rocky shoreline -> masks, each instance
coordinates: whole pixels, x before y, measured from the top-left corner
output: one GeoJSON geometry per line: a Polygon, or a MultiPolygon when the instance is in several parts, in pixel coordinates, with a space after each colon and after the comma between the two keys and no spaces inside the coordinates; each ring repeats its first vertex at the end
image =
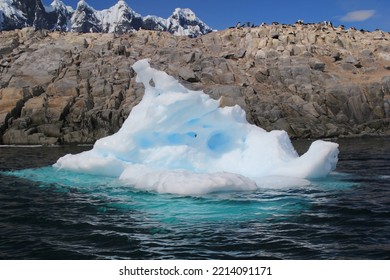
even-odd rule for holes
{"type": "Polygon", "coordinates": [[[114,133],[119,129],[131,110],[142,99],[143,87],[135,82],[135,76],[131,66],[139,59],[150,58],[153,66],[179,79],[182,84],[189,88],[203,90],[215,99],[221,98],[221,106],[240,105],[247,113],[247,120],[267,130],[284,129],[293,138],[358,137],[364,135],[390,135],[390,34],[382,31],[369,32],[317,24],[302,24],[290,25],[274,24],[251,28],[229,29],[210,33],[198,38],[178,37],[165,32],[143,30],[123,35],[90,33],[85,34],[36,31],[28,29],[0,32],[0,144],[55,144],[92,143],[100,138],[114,133]]]}

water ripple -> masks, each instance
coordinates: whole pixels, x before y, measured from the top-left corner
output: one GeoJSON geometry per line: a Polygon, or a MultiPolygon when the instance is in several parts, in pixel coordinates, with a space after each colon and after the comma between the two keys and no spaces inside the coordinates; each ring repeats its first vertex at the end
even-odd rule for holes
{"type": "Polygon", "coordinates": [[[390,205],[389,172],[390,168],[389,141],[377,140],[348,140],[341,141],[340,163],[336,172],[325,180],[316,180],[303,188],[263,189],[253,192],[216,194],[193,197],[166,195],[140,191],[103,177],[99,178],[55,172],[48,166],[60,156],[75,149],[79,152],[82,148],[59,147],[55,148],[0,148],[0,206],[0,259],[389,259],[390,253],[390,205]]]}

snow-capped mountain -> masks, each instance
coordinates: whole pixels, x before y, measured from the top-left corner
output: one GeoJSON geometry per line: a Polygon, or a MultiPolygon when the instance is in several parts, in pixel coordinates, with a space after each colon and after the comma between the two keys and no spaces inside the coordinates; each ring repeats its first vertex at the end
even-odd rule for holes
{"type": "Polygon", "coordinates": [[[122,33],[135,30],[139,30],[143,24],[143,20],[141,15],[135,12],[127,5],[125,1],[119,0],[117,4],[110,8],[102,11],[97,11],[97,15],[100,20],[102,27],[102,31],[108,33],[122,33]]]}
{"type": "Polygon", "coordinates": [[[143,17],[143,25],[142,27],[147,30],[166,31],[167,31],[167,19],[162,18],[157,16],[148,15],[148,16],[143,17]]]}
{"type": "Polygon", "coordinates": [[[58,0],[54,0],[51,4],[50,6],[45,6],[45,10],[51,18],[51,22],[55,23],[54,24],[53,29],[57,30],[66,31],[70,31],[71,29],[71,19],[73,12],[74,14],[74,10],[71,6],[66,6],[62,1],[58,0]]]}
{"type": "Polygon", "coordinates": [[[183,9],[177,8],[167,20],[157,16],[149,16],[143,17],[130,8],[124,0],[120,0],[112,7],[108,9],[97,11],[84,0],[79,1],[75,10],[60,0],[53,0],[50,6],[44,6],[41,0],[0,0],[0,30],[6,30],[19,29],[28,26],[34,27],[36,29],[43,29],[67,31],[87,33],[90,32],[121,33],[132,32],[142,29],[162,31],[167,31],[175,35],[182,35],[196,37],[213,31],[189,9],[183,9]]]}
{"type": "Polygon", "coordinates": [[[16,28],[21,28],[25,25],[23,23],[27,21],[27,19],[23,12],[19,9],[18,9],[16,5],[13,4],[13,0],[0,0],[0,30],[6,30],[16,28]]]}
{"type": "Polygon", "coordinates": [[[0,0],[0,24],[1,30],[6,30],[18,28],[22,28],[26,26],[34,26],[35,23],[38,28],[46,28],[47,22],[46,18],[39,18],[45,13],[44,8],[40,0],[0,0]]]}
{"type": "Polygon", "coordinates": [[[88,33],[91,32],[102,32],[102,28],[100,20],[97,15],[97,11],[87,4],[87,2],[83,0],[78,2],[77,7],[71,18],[71,31],[74,32],[88,33]]]}
{"type": "Polygon", "coordinates": [[[184,35],[192,37],[197,37],[203,34],[211,32],[213,30],[198,18],[196,16],[193,11],[187,8],[185,9],[176,8],[174,12],[167,20],[167,30],[171,33],[179,36],[184,35]]]}

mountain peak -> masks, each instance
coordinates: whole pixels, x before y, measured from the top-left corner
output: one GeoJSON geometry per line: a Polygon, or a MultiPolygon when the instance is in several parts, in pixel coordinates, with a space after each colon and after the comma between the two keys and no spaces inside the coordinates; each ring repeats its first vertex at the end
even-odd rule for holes
{"type": "Polygon", "coordinates": [[[81,8],[85,8],[83,7],[94,9],[84,0],[79,0],[78,4],[77,2],[77,6],[76,10],[77,9],[80,7],[81,8]]]}
{"type": "Polygon", "coordinates": [[[49,6],[44,6],[41,0],[0,0],[0,31],[5,30],[19,29],[28,26],[32,26],[36,29],[46,29],[87,33],[92,32],[119,33],[133,32],[142,29],[161,31],[167,31],[175,35],[183,35],[191,37],[196,37],[210,32],[213,30],[199,19],[191,9],[187,8],[176,8],[171,16],[167,20],[157,16],[149,16],[143,17],[128,6],[125,0],[119,0],[110,8],[100,11],[96,10],[84,0],[78,1],[76,9],[66,5],[62,0],[53,0],[49,6]]]}
{"type": "Polygon", "coordinates": [[[174,11],[172,16],[177,15],[179,17],[184,17],[190,20],[195,20],[196,18],[195,14],[191,9],[187,8],[176,8],[174,11]]]}
{"type": "Polygon", "coordinates": [[[198,18],[192,10],[188,8],[176,8],[171,16],[168,18],[167,23],[168,31],[175,35],[181,36],[183,35],[191,37],[197,37],[204,34],[214,31],[202,21],[198,18]]]}
{"type": "Polygon", "coordinates": [[[102,31],[109,33],[123,33],[136,30],[139,30],[142,25],[142,16],[136,13],[129,7],[125,1],[119,0],[115,5],[108,9],[103,10],[96,13],[100,19],[102,26],[102,31]]]}
{"type": "Polygon", "coordinates": [[[45,6],[47,12],[60,11],[68,11],[69,13],[73,13],[74,11],[74,9],[70,6],[65,5],[63,1],[59,0],[53,0],[53,1],[48,8],[48,6],[45,6]]]}
{"type": "Polygon", "coordinates": [[[95,10],[84,0],[80,0],[77,5],[76,11],[73,14],[71,18],[71,31],[74,32],[88,33],[91,32],[101,32],[101,24],[99,20],[95,10]]]}

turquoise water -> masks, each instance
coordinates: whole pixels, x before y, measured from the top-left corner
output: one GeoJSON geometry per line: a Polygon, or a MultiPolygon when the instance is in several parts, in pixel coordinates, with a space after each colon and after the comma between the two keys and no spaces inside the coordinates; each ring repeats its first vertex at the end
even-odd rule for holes
{"type": "Polygon", "coordinates": [[[40,188],[48,188],[56,192],[63,193],[74,191],[99,199],[107,199],[107,207],[101,207],[101,211],[111,208],[133,211],[141,211],[157,221],[172,223],[183,223],[218,222],[227,220],[238,222],[254,220],[260,220],[279,217],[283,220],[290,215],[294,215],[308,207],[322,194],[336,193],[359,184],[348,181],[349,175],[335,173],[324,179],[313,181],[307,186],[294,186],[277,188],[273,187],[265,187],[253,192],[223,192],[205,195],[191,196],[186,196],[171,194],[160,194],[153,192],[140,191],[115,178],[76,173],[71,171],[61,170],[49,166],[40,168],[26,169],[4,172],[5,175],[21,178],[38,183],[40,188]]]}
{"type": "MultiPolygon", "coordinates": [[[[390,230],[390,169],[389,142],[387,138],[376,139],[340,140],[340,160],[337,170],[326,179],[311,181],[307,187],[263,188],[250,192],[227,192],[196,196],[183,196],[141,191],[112,178],[79,174],[67,171],[58,171],[50,166],[59,156],[71,152],[79,152],[90,147],[38,147],[32,148],[0,147],[0,258],[6,259],[227,259],[243,258],[248,259],[387,259],[390,255],[390,230]]],[[[303,151],[308,143],[303,141],[293,143],[303,151]]]]}

